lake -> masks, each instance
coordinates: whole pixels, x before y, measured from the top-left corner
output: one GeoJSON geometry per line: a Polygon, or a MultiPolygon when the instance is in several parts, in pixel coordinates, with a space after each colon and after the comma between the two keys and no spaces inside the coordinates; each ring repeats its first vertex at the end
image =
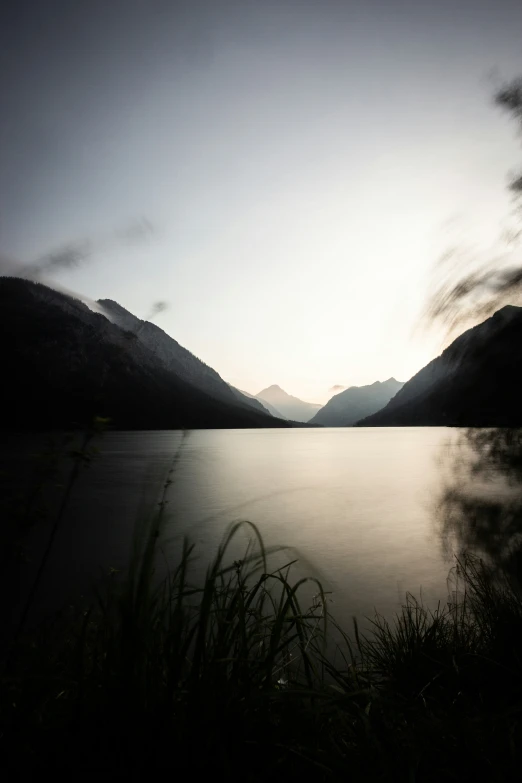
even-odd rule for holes
{"type": "MultiPolygon", "coordinates": [[[[107,432],[97,444],[100,452],[75,486],[39,597],[39,611],[48,611],[63,602],[66,595],[87,590],[93,578],[110,567],[123,568],[128,554],[136,518],[156,503],[174,458],[173,483],[169,488],[165,556],[174,559],[184,533],[196,543],[202,570],[231,521],[249,520],[259,527],[266,544],[292,547],[291,551],[276,556],[277,565],[298,556],[295,576],[316,575],[331,594],[332,610],[339,619],[372,615],[375,607],[388,617],[397,610],[409,590],[432,605],[447,596],[447,575],[453,559],[441,539],[437,507],[446,482],[446,466],[457,446],[458,430],[443,428],[302,428],[297,429],[213,430],[182,432],[107,432]]],[[[34,436],[3,442],[3,467],[23,472],[29,449],[35,450],[34,436]]],[[[34,562],[25,568],[29,575],[47,533],[43,526],[32,537],[28,548],[34,562]]],[[[244,535],[231,554],[240,557],[246,540],[244,535]]]]}

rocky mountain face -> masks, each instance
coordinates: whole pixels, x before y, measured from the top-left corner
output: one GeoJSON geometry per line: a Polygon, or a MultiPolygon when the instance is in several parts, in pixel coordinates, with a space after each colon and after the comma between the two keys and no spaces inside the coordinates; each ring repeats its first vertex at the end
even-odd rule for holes
{"type": "Polygon", "coordinates": [[[271,385],[254,396],[265,405],[274,407],[285,419],[300,422],[308,422],[322,406],[319,404],[306,402],[298,398],[288,394],[277,385],[271,385]]]}
{"type": "Polygon", "coordinates": [[[358,426],[425,426],[436,425],[459,426],[522,426],[522,408],[520,394],[522,378],[522,308],[507,305],[484,322],[463,333],[440,355],[407,382],[382,410],[358,422],[358,426]]]}
{"type": "MultiPolygon", "coordinates": [[[[2,398],[4,414],[4,430],[46,430],[83,427],[95,416],[109,417],[117,429],[158,429],[286,426],[286,424],[237,400],[229,389],[221,394],[218,374],[208,367],[209,387],[219,389],[216,397],[187,380],[188,370],[179,376],[176,371],[186,357],[186,365],[191,366],[190,352],[181,349],[171,363],[166,355],[166,341],[159,335],[156,344],[160,357],[140,339],[140,334],[117,325],[72,297],[27,280],[3,277],[0,281],[0,340],[3,364],[2,398]],[[230,394],[230,403],[224,398],[230,394]]],[[[143,331],[158,335],[145,324],[143,331]]],[[[126,324],[136,326],[129,318],[126,324]]]]}
{"type": "Polygon", "coordinates": [[[378,411],[385,406],[405,384],[391,378],[386,381],[360,387],[353,386],[333,396],[314,416],[309,423],[330,427],[352,426],[362,418],[378,411]]]}

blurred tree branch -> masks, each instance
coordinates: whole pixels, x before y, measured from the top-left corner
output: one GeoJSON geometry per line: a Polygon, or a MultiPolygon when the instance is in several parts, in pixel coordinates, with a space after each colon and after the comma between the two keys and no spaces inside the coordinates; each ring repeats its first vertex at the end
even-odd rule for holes
{"type": "MultiPolygon", "coordinates": [[[[465,261],[470,261],[458,256],[456,249],[445,253],[436,269],[438,277],[433,293],[429,297],[425,311],[424,321],[429,326],[435,323],[443,323],[450,335],[459,326],[487,318],[502,306],[515,303],[522,298],[522,263],[500,268],[498,258],[486,264],[464,272],[465,261]]],[[[515,120],[522,136],[522,78],[516,78],[499,89],[494,96],[495,104],[508,112],[511,118],[515,120]]],[[[514,195],[517,206],[522,200],[522,173],[512,175],[508,188],[514,195]]],[[[503,234],[504,243],[515,245],[522,236],[522,229],[513,229],[503,234]]]]}

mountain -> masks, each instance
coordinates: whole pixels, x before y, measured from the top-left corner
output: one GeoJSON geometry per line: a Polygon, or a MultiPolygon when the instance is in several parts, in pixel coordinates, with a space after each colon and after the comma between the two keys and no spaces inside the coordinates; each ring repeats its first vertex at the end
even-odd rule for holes
{"type": "Polygon", "coordinates": [[[370,385],[360,387],[352,386],[332,397],[314,416],[309,423],[330,427],[352,426],[360,419],[378,411],[385,406],[394,395],[403,387],[403,383],[391,378],[384,382],[376,382],[370,385]]]}
{"type": "Polygon", "coordinates": [[[234,391],[247,398],[247,401],[256,406],[260,406],[263,411],[268,412],[273,416],[277,418],[286,419],[275,407],[265,400],[262,402],[253,395],[248,392],[231,387],[234,391]]]}
{"type": "Polygon", "coordinates": [[[285,418],[293,421],[304,422],[308,422],[322,406],[318,404],[306,402],[288,394],[277,385],[271,385],[254,396],[265,405],[272,406],[285,418]]]}
{"type": "MultiPolygon", "coordinates": [[[[218,373],[195,356],[155,324],[139,319],[117,303],[109,299],[100,299],[96,303],[101,306],[109,319],[118,326],[137,335],[140,342],[148,348],[162,363],[166,369],[176,374],[180,378],[216,398],[230,404],[237,404],[239,398],[225,381],[220,377],[218,373]]],[[[243,404],[247,404],[247,400],[240,400],[243,404]]]]}
{"type": "Polygon", "coordinates": [[[484,322],[463,333],[440,355],[413,377],[382,410],[358,422],[358,426],[502,426],[522,426],[521,390],[522,386],[522,307],[506,306],[484,322]]]}
{"type": "Polygon", "coordinates": [[[252,395],[247,392],[240,390],[233,386],[229,384],[230,387],[236,397],[238,401],[266,414],[273,416],[272,412],[268,408],[266,405],[264,405],[252,395]]]}
{"type": "Polygon", "coordinates": [[[243,407],[252,408],[266,415],[275,415],[252,395],[237,389],[224,381],[218,373],[195,356],[155,324],[139,319],[113,300],[101,299],[96,303],[113,323],[136,334],[141,343],[147,346],[166,368],[189,383],[216,398],[233,405],[239,404],[243,407]]]}
{"type": "MultiPolygon", "coordinates": [[[[238,401],[230,391],[231,404],[220,396],[219,377],[210,367],[205,370],[219,391],[215,397],[188,381],[172,369],[178,367],[184,357],[195,374],[198,370],[183,348],[172,364],[166,354],[159,358],[166,344],[159,336],[155,352],[141,341],[139,334],[122,328],[72,297],[28,280],[0,277],[0,346],[2,358],[3,430],[39,430],[83,427],[96,415],[110,418],[117,429],[147,429],[277,427],[289,425],[238,401]]],[[[146,323],[142,331],[150,332],[146,323]]]]}

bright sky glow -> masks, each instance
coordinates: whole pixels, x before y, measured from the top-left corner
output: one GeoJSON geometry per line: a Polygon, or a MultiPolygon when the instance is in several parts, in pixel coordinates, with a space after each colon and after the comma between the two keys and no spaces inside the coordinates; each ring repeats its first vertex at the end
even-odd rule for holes
{"type": "Polygon", "coordinates": [[[323,403],[332,384],[361,385],[391,377],[405,381],[439,352],[441,335],[413,334],[428,289],[430,271],[439,254],[457,241],[489,252],[510,209],[506,175],[520,160],[514,128],[492,105],[493,69],[505,80],[522,72],[522,4],[516,0],[441,0],[437,3],[408,0],[277,0],[169,3],[114,0],[88,3],[74,14],[69,3],[51,2],[28,22],[13,12],[6,58],[11,67],[2,94],[11,86],[0,130],[0,176],[4,183],[1,216],[2,254],[26,262],[67,242],[109,232],[144,214],[158,229],[151,241],[135,247],[116,245],[97,254],[83,268],[60,275],[60,282],[92,298],[112,298],[142,318],[159,298],[171,304],[156,323],[233,383],[253,393],[275,382],[293,395],[323,403]]]}

